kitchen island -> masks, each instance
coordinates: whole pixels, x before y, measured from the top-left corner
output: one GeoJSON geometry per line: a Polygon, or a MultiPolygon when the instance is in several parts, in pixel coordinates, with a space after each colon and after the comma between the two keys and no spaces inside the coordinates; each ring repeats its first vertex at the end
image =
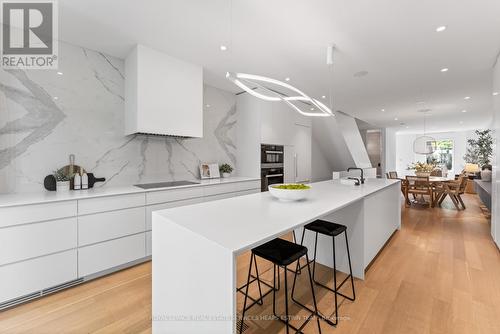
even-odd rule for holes
{"type": "MultiPolygon", "coordinates": [[[[347,225],[354,276],[363,279],[365,270],[392,235],[401,225],[401,200],[399,180],[368,179],[365,184],[358,186],[340,184],[336,181],[313,182],[310,196],[307,200],[296,202],[283,202],[274,198],[267,192],[153,212],[153,294],[153,333],[234,333],[236,326],[236,257],[243,252],[293,230],[301,234],[303,225],[319,218],[347,225]]],[[[332,258],[331,239],[319,237],[317,262],[331,267],[332,258]]],[[[347,261],[344,244],[341,239],[336,243],[337,269],[347,272],[347,261]]],[[[309,248],[311,258],[313,233],[307,233],[304,244],[309,248]]]]}

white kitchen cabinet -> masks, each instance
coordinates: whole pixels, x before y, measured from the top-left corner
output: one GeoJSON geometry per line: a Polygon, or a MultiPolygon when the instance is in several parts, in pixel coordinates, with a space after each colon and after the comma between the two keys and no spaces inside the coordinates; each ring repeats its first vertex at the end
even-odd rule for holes
{"type": "Polygon", "coordinates": [[[78,246],[82,246],[134,234],[145,231],[146,227],[146,210],[144,206],[135,208],[106,212],[78,217],[78,246]]]}
{"type": "Polygon", "coordinates": [[[169,202],[200,197],[204,197],[204,191],[202,186],[196,186],[192,187],[183,188],[157,191],[153,191],[146,193],[146,205],[156,204],[169,202]]]}
{"type": "Polygon", "coordinates": [[[152,231],[147,231],[146,234],[146,256],[151,256],[152,254],[152,231]]]}
{"type": "Polygon", "coordinates": [[[93,274],[119,266],[138,259],[144,258],[146,255],[146,242],[145,233],[138,234],[105,242],[84,247],[78,248],[78,273],[79,277],[82,277],[93,274]]]}
{"type": "Polygon", "coordinates": [[[189,63],[175,58],[156,50],[138,44],[127,57],[125,61],[125,135],[139,133],[180,136],[185,137],[203,137],[203,70],[201,66],[189,63]]]}
{"type": "Polygon", "coordinates": [[[294,183],[297,175],[296,174],[296,163],[295,146],[291,145],[288,145],[284,146],[284,182],[287,183],[294,183]]]}
{"type": "Polygon", "coordinates": [[[61,253],[45,256],[0,267],[0,303],[17,298],[67,282],[77,279],[77,250],[70,250],[61,253]]]}
{"type": "Polygon", "coordinates": [[[191,187],[154,191],[146,191],[90,197],[37,204],[28,204],[7,206],[0,208],[0,286],[8,288],[0,289],[0,309],[22,302],[27,294],[31,299],[43,295],[42,291],[73,281],[69,286],[149,259],[152,247],[151,212],[168,208],[199,203],[209,200],[239,196],[260,191],[260,179],[242,179],[235,182],[230,180],[212,181],[216,184],[202,184],[191,187]]]}
{"type": "Polygon", "coordinates": [[[263,101],[257,102],[261,105],[260,109],[261,115],[261,143],[279,145],[289,145],[293,143],[294,120],[295,122],[294,114],[295,112],[283,103],[275,103],[263,101]]]}
{"type": "Polygon", "coordinates": [[[148,231],[152,229],[152,212],[166,209],[170,208],[183,206],[195,204],[203,202],[203,197],[198,197],[196,198],[186,199],[178,201],[174,201],[152,205],[150,205],[146,206],[146,230],[148,231]]]}
{"type": "Polygon", "coordinates": [[[311,127],[300,125],[295,125],[295,131],[294,144],[296,164],[296,173],[295,182],[309,182],[311,179],[311,162],[312,138],[311,127]]]}
{"type": "Polygon", "coordinates": [[[75,216],[77,215],[77,201],[63,201],[59,202],[25,205],[0,208],[0,227],[10,226],[35,222],[51,220],[75,216]]]}
{"type": "Polygon", "coordinates": [[[145,193],[137,193],[135,194],[129,194],[103,197],[99,197],[88,199],[78,200],[78,215],[82,215],[110,211],[143,206],[145,205],[145,193]]]}
{"type": "Polygon", "coordinates": [[[62,251],[77,247],[77,222],[76,218],[69,218],[59,220],[16,226],[2,229],[0,235],[0,265],[11,263],[62,251]]]}

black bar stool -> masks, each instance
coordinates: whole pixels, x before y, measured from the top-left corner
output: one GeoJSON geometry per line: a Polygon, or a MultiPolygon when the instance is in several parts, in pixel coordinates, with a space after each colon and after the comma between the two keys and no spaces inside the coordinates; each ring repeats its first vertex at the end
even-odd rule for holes
{"type": "MultiPolygon", "coordinates": [[[[322,220],[317,220],[304,226],[301,241],[301,246],[303,243],[306,229],[316,233],[315,238],[314,254],[313,263],[313,279],[314,283],[334,293],[335,321],[332,321],[320,313],[318,313],[325,321],[331,325],[336,326],[338,323],[338,305],[337,294],[351,301],[355,301],[355,292],[349,248],[347,234],[347,228],[346,226],[322,220]],[[333,253],[333,272],[334,276],[333,289],[315,280],[315,270],[317,250],[318,233],[332,237],[333,253]],[[337,286],[336,262],[335,249],[335,237],[341,234],[344,232],[347,251],[350,274],[337,286]],[[347,296],[338,291],[350,277],[352,288],[352,297],[347,296]]],[[[292,287],[292,299],[293,297],[293,289],[292,287]]]]}
{"type": "MultiPolygon", "coordinates": [[[[310,262],[307,253],[308,251],[306,247],[283,239],[276,238],[260,246],[253,248],[250,262],[243,309],[241,323],[239,327],[239,334],[243,332],[245,312],[256,303],[255,302],[247,308],[248,289],[252,278],[251,272],[252,268],[252,263],[256,261],[256,256],[260,257],[271,262],[274,266],[273,281],[273,288],[269,291],[273,291],[273,313],[275,317],[286,325],[286,333],[288,334],[290,328],[299,333],[311,319],[313,316],[317,315],[317,308],[316,299],[311,272],[309,264],[310,262]],[[308,270],[310,283],[314,307],[314,311],[304,307],[312,313],[298,329],[289,323],[290,316],[288,309],[288,293],[287,270],[287,266],[298,260],[305,255],[307,265],[308,270]],[[279,268],[284,268],[285,316],[279,316],[276,313],[276,282],[276,267],[279,273],[279,268]]],[[[316,317],[319,333],[321,333],[321,329],[318,315],[316,317]]],[[[262,294],[260,291],[260,298],[256,301],[262,306],[262,294]]],[[[294,282],[294,286],[297,273],[295,271],[294,282]]],[[[297,267],[300,265],[297,261],[297,267]]]]}

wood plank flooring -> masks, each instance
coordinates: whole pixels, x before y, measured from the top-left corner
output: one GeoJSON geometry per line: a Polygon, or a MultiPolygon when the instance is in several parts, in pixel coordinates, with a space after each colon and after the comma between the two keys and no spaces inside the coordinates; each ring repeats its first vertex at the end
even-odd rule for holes
{"type": "MultiPolygon", "coordinates": [[[[500,333],[500,253],[491,240],[489,223],[480,209],[478,198],[472,195],[465,195],[467,210],[457,212],[450,201],[445,201],[443,209],[411,208],[402,208],[403,227],[395,235],[370,268],[365,281],[356,280],[356,301],[352,302],[341,299],[340,315],[342,319],[336,329],[321,322],[323,333],[419,333],[441,334],[446,333],[500,333]]],[[[151,333],[151,262],[87,283],[5,311],[0,312],[0,333],[151,333]]],[[[249,328],[244,333],[285,333],[283,324],[272,320],[248,321],[249,328]]],[[[263,306],[255,306],[247,314],[261,319],[272,314],[272,294],[265,298],[263,306]]],[[[316,288],[320,310],[331,315],[333,296],[320,288],[316,288]]],[[[298,282],[298,299],[306,301],[310,298],[306,275],[300,275],[298,282]]],[[[238,279],[240,283],[246,280],[248,260],[248,254],[244,254],[238,260],[238,279]]],[[[318,266],[317,276],[320,281],[331,283],[331,272],[322,266],[318,266]]],[[[264,279],[272,280],[272,271],[269,265],[261,262],[259,268],[264,279]]],[[[317,333],[315,320],[304,329],[305,333],[317,333]]],[[[308,314],[293,304],[290,311],[303,316],[308,314]]],[[[283,309],[282,289],[279,294],[278,313],[283,309]]],[[[343,292],[349,293],[350,286],[346,283],[343,292]]],[[[252,296],[257,296],[256,286],[251,289],[252,296]]],[[[238,299],[241,309],[242,301],[241,295],[238,299]]]]}

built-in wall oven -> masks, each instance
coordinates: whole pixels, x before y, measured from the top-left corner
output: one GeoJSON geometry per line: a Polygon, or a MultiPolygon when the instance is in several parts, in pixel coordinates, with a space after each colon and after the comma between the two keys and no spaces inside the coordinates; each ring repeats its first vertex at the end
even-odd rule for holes
{"type": "Polygon", "coordinates": [[[279,145],[275,145],[261,144],[261,192],[268,191],[268,185],[283,183],[284,181],[284,147],[279,145]]]}

